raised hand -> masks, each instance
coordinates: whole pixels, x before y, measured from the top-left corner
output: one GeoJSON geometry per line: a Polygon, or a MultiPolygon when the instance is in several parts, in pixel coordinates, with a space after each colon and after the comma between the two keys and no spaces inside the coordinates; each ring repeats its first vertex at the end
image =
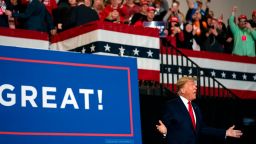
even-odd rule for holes
{"type": "Polygon", "coordinates": [[[238,6],[233,6],[232,11],[232,12],[236,12],[238,8],[236,7],[238,6]]]}

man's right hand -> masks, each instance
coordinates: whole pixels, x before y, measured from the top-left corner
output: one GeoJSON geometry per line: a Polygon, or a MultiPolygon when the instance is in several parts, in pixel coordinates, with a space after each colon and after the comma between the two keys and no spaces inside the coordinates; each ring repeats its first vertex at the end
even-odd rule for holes
{"type": "Polygon", "coordinates": [[[159,125],[156,125],[157,130],[164,135],[168,134],[167,133],[167,128],[166,127],[160,119],[159,121],[159,125]]]}
{"type": "Polygon", "coordinates": [[[9,10],[5,10],[5,14],[10,17],[12,16],[12,12],[9,10]]]}
{"type": "Polygon", "coordinates": [[[232,12],[236,12],[237,10],[237,6],[233,6],[232,11],[232,12]]]}

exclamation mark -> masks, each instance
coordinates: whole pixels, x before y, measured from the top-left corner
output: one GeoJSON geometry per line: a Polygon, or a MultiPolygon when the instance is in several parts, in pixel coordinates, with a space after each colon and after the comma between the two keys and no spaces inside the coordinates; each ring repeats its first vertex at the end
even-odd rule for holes
{"type": "Polygon", "coordinates": [[[98,99],[99,103],[98,106],[98,110],[103,110],[102,99],[102,90],[98,90],[98,99]]]}

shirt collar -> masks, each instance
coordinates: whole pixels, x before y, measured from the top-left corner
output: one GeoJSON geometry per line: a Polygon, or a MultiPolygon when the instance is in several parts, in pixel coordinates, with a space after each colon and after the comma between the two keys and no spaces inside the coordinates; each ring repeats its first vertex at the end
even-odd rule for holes
{"type": "Polygon", "coordinates": [[[181,96],[179,96],[186,107],[188,110],[188,102],[189,102],[185,97],[181,96]]]}

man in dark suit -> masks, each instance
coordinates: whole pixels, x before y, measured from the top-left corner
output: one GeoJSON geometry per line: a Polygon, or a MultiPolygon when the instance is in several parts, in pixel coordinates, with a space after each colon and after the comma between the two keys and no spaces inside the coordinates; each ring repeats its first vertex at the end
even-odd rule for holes
{"type": "Polygon", "coordinates": [[[34,30],[44,32],[48,32],[52,34],[55,34],[55,29],[52,17],[51,16],[47,10],[45,6],[41,1],[42,0],[29,0],[29,3],[24,13],[12,12],[10,10],[6,10],[5,13],[7,15],[11,17],[17,18],[24,19],[25,23],[25,29],[32,30],[34,30]]]}
{"type": "Polygon", "coordinates": [[[84,2],[84,0],[77,0],[77,6],[72,10],[70,18],[70,26],[73,27],[74,27],[86,24],[90,22],[99,20],[99,17],[97,13],[94,9],[91,8],[86,6],[84,2]]]}
{"type": "Polygon", "coordinates": [[[220,138],[231,137],[239,138],[242,136],[242,132],[239,130],[234,130],[234,126],[233,126],[226,130],[222,129],[211,128],[204,125],[201,114],[199,108],[196,104],[190,102],[196,98],[197,87],[195,83],[195,78],[191,77],[183,77],[178,80],[176,85],[177,87],[179,97],[168,102],[165,109],[163,120],[159,120],[159,125],[156,125],[158,131],[162,133],[166,138],[168,144],[197,144],[200,136],[202,134],[215,136],[220,138]]]}

